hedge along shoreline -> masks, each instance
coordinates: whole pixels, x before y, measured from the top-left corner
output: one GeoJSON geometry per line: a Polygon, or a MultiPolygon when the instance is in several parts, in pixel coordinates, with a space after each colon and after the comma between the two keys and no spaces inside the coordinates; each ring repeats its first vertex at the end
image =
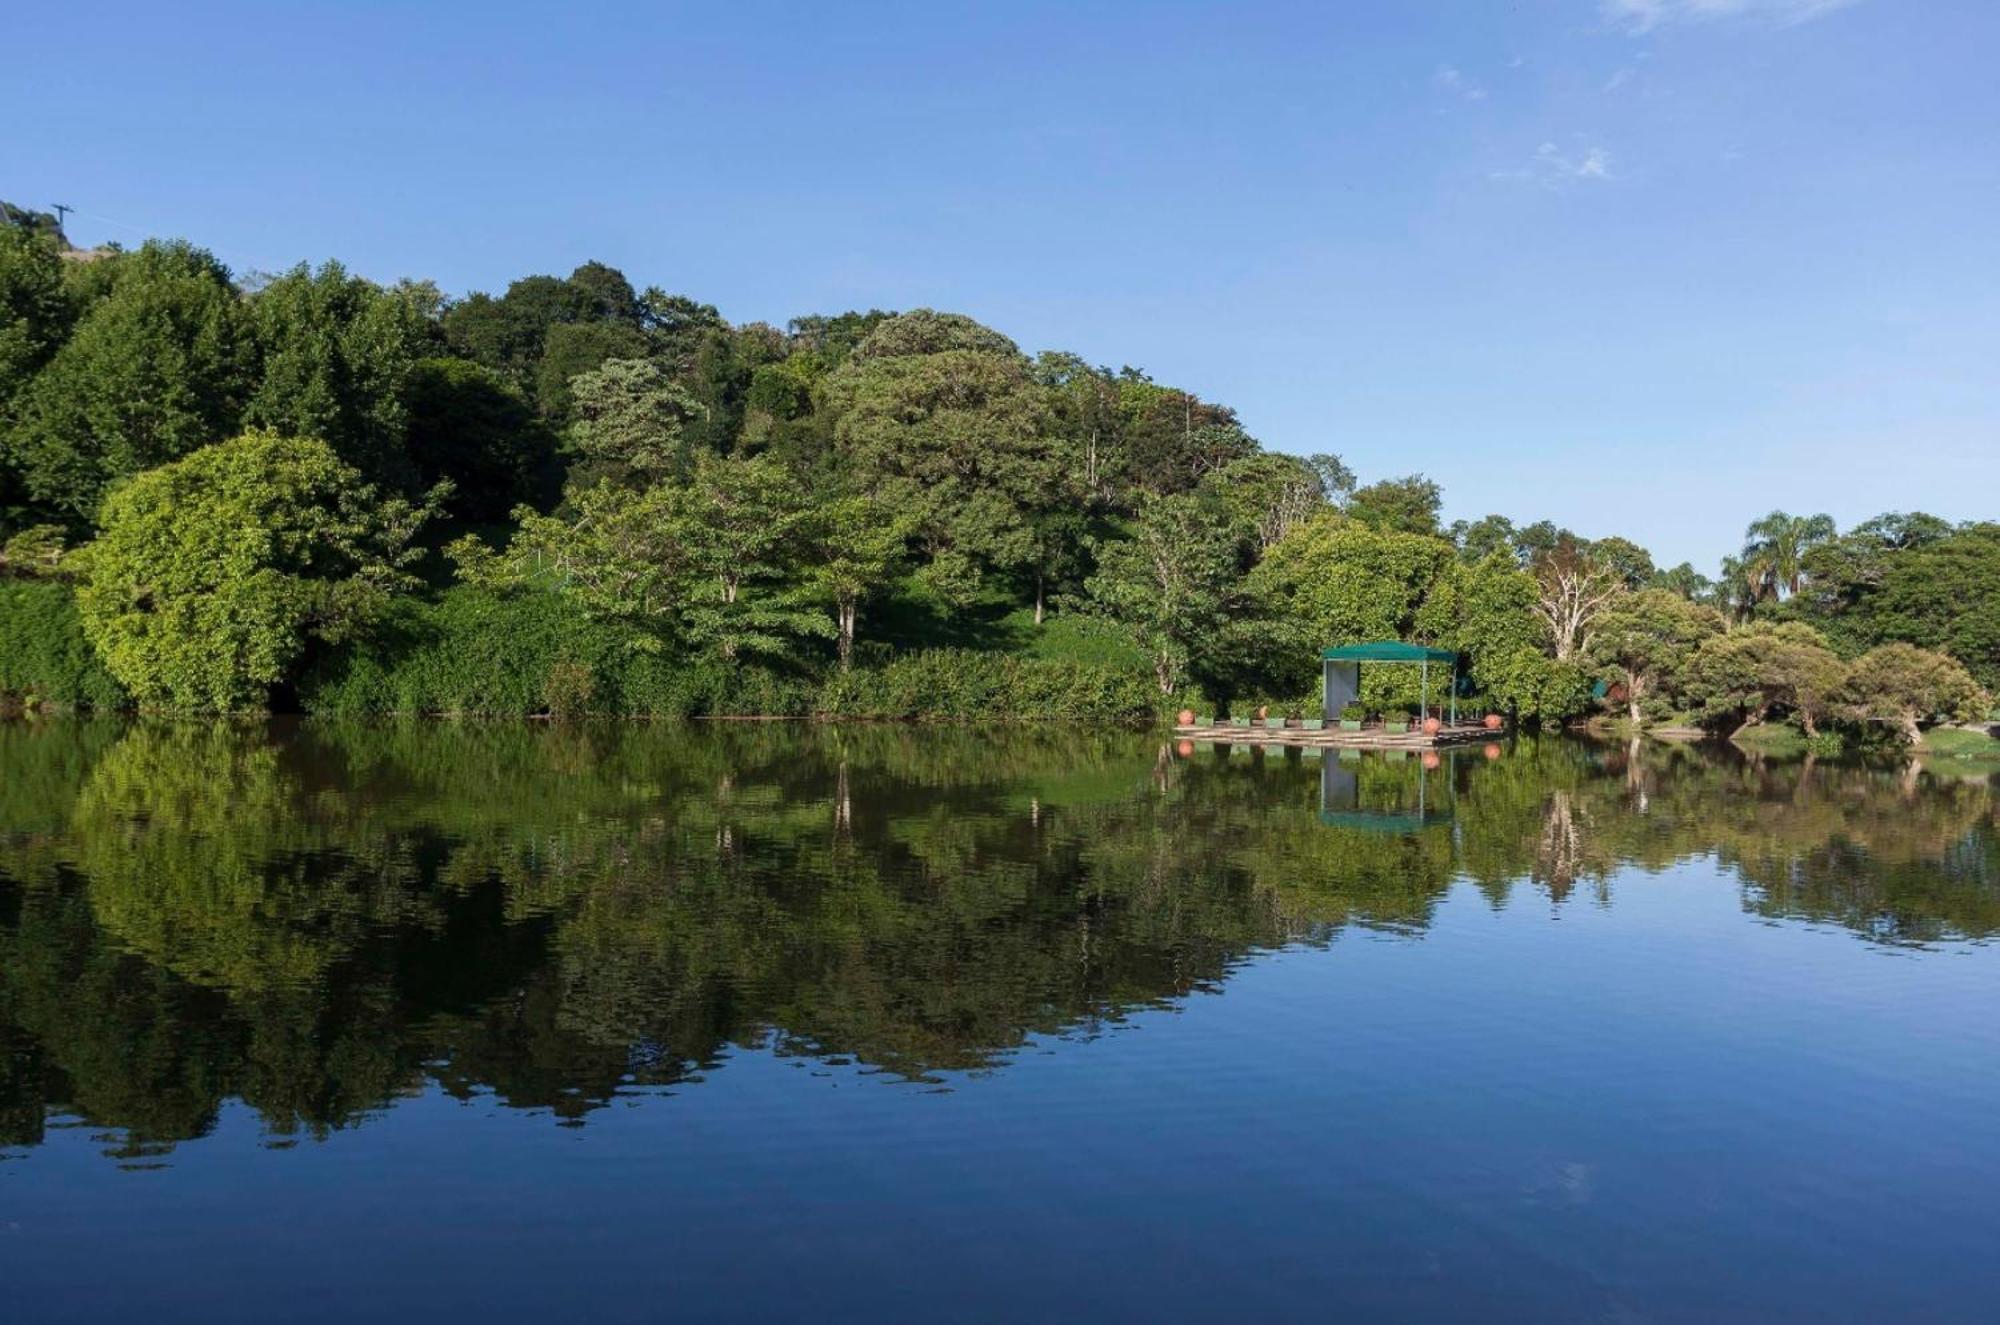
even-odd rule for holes
{"type": "Polygon", "coordinates": [[[114,710],[128,706],[130,697],[106,669],[86,639],[71,586],[56,580],[0,580],[0,708],[114,710]]]}
{"type": "Polygon", "coordinates": [[[1109,663],[1043,659],[961,649],[927,649],[842,672],[678,660],[634,649],[629,635],[579,615],[572,605],[552,594],[497,595],[463,586],[445,591],[435,602],[402,599],[368,637],[330,652],[313,663],[297,689],[300,706],[306,713],[331,716],[387,714],[482,717],[550,716],[849,718],[921,720],[1153,720],[1172,706],[1146,673],[1109,663]]]}

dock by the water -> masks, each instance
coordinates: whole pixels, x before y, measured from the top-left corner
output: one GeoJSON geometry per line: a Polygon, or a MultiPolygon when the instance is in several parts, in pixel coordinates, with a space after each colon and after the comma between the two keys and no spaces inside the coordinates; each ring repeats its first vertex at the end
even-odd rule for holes
{"type": "Polygon", "coordinates": [[[1469,723],[1443,725],[1437,732],[1427,732],[1418,727],[1401,731],[1374,724],[1355,729],[1326,724],[1311,726],[1296,723],[1282,726],[1264,722],[1199,720],[1174,726],[1175,736],[1184,741],[1350,749],[1429,750],[1452,745],[1494,740],[1503,735],[1505,730],[1469,723]]]}

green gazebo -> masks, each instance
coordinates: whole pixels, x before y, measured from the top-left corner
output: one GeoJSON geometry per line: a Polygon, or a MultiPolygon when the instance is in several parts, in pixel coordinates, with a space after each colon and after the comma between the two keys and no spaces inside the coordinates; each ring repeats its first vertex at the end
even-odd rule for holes
{"type": "Polygon", "coordinates": [[[1353,644],[1323,650],[1323,718],[1330,723],[1337,720],[1342,710],[1359,699],[1361,663],[1415,664],[1420,668],[1420,690],[1424,711],[1428,713],[1429,673],[1433,663],[1450,669],[1451,682],[1448,686],[1451,724],[1456,725],[1456,706],[1459,656],[1456,652],[1392,640],[1353,644]]]}

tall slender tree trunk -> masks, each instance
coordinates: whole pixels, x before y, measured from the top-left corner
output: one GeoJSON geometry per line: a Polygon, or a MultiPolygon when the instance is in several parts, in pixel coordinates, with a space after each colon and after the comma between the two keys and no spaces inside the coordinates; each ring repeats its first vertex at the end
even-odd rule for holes
{"type": "Polygon", "coordinates": [[[856,630],[857,604],[852,600],[841,600],[837,607],[837,618],[838,630],[837,647],[840,665],[843,671],[850,670],[856,630]]]}

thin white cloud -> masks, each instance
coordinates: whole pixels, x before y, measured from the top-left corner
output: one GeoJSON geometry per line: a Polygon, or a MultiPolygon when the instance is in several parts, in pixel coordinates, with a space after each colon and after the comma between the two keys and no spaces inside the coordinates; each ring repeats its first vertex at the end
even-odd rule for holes
{"type": "Polygon", "coordinates": [[[1538,183],[1552,188],[1580,182],[1618,180],[1610,153],[1599,146],[1585,145],[1568,152],[1553,142],[1543,142],[1537,149],[1529,165],[1521,169],[1493,172],[1490,178],[1501,181],[1538,183]]]}
{"type": "Polygon", "coordinates": [[[1669,25],[1735,19],[1759,21],[1782,27],[1795,26],[1857,4],[1861,0],[1600,0],[1600,10],[1607,23],[1638,36],[1669,25]]]}
{"type": "Polygon", "coordinates": [[[1487,92],[1484,87],[1453,66],[1446,65],[1439,68],[1433,76],[1433,83],[1437,88],[1468,101],[1478,101],[1486,98],[1487,92]]]}
{"type": "Polygon", "coordinates": [[[1601,88],[1601,93],[1608,94],[1615,92],[1630,82],[1636,75],[1636,70],[1628,66],[1618,69],[1606,79],[1601,88]]]}

